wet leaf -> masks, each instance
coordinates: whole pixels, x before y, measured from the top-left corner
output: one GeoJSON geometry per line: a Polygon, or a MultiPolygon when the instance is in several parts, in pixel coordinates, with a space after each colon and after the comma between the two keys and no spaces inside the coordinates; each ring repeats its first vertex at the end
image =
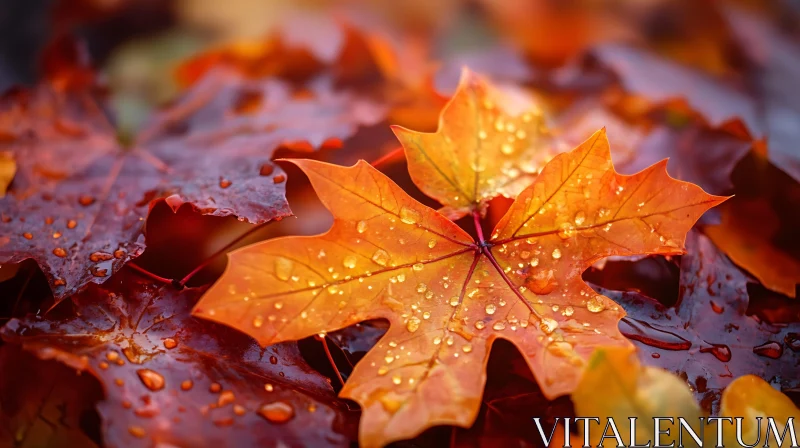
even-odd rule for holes
{"type": "Polygon", "coordinates": [[[358,401],[364,410],[360,428],[360,442],[365,446],[376,446],[414,436],[433,425],[469,426],[476,417],[485,380],[485,365],[492,343],[499,338],[510,340],[522,353],[547,398],[572,392],[593,349],[601,345],[630,346],[616,327],[624,312],[612,301],[593,292],[579,277],[596,260],[609,256],[651,253],[680,254],[685,233],[704,211],[725,199],[708,195],[696,186],[668,178],[663,162],[633,176],[621,176],[613,170],[606,136],[601,130],[573,151],[558,155],[517,199],[487,241],[477,241],[443,216],[417,202],[364,161],[347,168],[306,160],[293,161],[307,173],[322,202],[336,217],[329,233],[311,237],[287,237],[264,242],[233,252],[226,272],[195,307],[193,314],[243,330],[263,345],[302,338],[377,318],[387,319],[391,327],[377,345],[358,363],[340,395],[358,401]]]}
{"type": "MultiPolygon", "coordinates": [[[[735,417],[748,416],[743,419],[741,440],[748,444],[760,439],[765,444],[774,440],[775,432],[771,432],[769,440],[767,437],[768,421],[763,419],[760,426],[753,417],[773,417],[779,434],[787,424],[788,419],[792,418],[796,421],[800,414],[800,409],[784,394],[776,390],[768,383],[761,378],[753,375],[746,375],[738,378],[729,384],[722,395],[721,416],[735,417]]],[[[727,425],[723,436],[728,440],[736,440],[735,427],[727,425]]],[[[791,436],[787,433],[782,444],[774,443],[780,446],[790,446],[792,442],[791,436]]]]}
{"type": "Polygon", "coordinates": [[[487,201],[499,195],[514,197],[531,182],[553,156],[564,149],[549,137],[549,129],[541,107],[525,94],[500,90],[471,72],[464,70],[457,91],[441,112],[437,133],[421,133],[398,127],[392,128],[405,149],[412,179],[421,190],[445,206],[445,215],[456,218],[485,207],[487,201]]]}
{"type": "Polygon", "coordinates": [[[338,426],[354,413],[335,397],[328,380],[309,368],[300,357],[296,344],[282,344],[263,349],[245,335],[215,324],[192,318],[188,313],[203,289],[188,289],[178,292],[170,286],[157,287],[125,269],[103,285],[90,285],[86,291],[71,299],[78,313],[62,319],[32,317],[9,322],[0,332],[8,344],[18,344],[43,359],[55,359],[75,368],[86,370],[99,379],[107,395],[99,405],[104,443],[114,446],[148,446],[161,443],[178,446],[227,445],[234,441],[243,445],[282,443],[289,445],[347,445],[347,437],[338,426]]]}
{"type": "Polygon", "coordinates": [[[277,80],[251,81],[221,69],[210,74],[173,106],[156,116],[149,128],[133,142],[129,136],[119,135],[90,91],[65,92],[50,84],[6,97],[2,105],[2,132],[8,136],[1,147],[14,154],[19,168],[9,193],[0,202],[0,263],[13,263],[32,257],[44,271],[58,300],[74,293],[90,282],[101,283],[129,260],[139,255],[144,248],[143,223],[153,200],[163,198],[175,209],[185,202],[201,213],[217,216],[233,215],[252,223],[261,223],[291,214],[284,196],[286,174],[271,161],[272,152],[281,145],[306,150],[328,145],[337,145],[354,134],[359,126],[381,120],[381,109],[346,92],[335,92],[328,83],[319,82],[299,91],[277,80]]]}
{"type": "Polygon", "coordinates": [[[13,156],[10,152],[0,152],[0,198],[4,197],[7,191],[8,187],[11,183],[17,170],[16,162],[13,156]]]}
{"type": "Polygon", "coordinates": [[[92,426],[98,418],[94,407],[104,394],[96,380],[89,376],[77,374],[73,369],[53,361],[43,361],[14,345],[5,345],[0,350],[0,367],[3,373],[3,380],[0,385],[0,442],[3,446],[28,447],[57,447],[68,446],[89,448],[99,446],[99,433],[90,438],[92,426]]]}
{"type": "Polygon", "coordinates": [[[776,212],[768,202],[761,199],[738,198],[720,209],[722,216],[722,221],[719,225],[706,227],[705,231],[714,242],[718,246],[737,264],[751,273],[768,288],[790,297],[796,297],[796,286],[800,281],[800,262],[773,240],[780,226],[780,220],[776,212]]]}
{"type": "Polygon", "coordinates": [[[692,386],[695,397],[706,410],[716,414],[719,410],[719,402],[722,391],[737,377],[752,374],[771,379],[773,386],[787,391],[800,386],[800,381],[794,373],[800,360],[800,323],[774,325],[747,314],[749,299],[747,287],[748,277],[731,263],[707,238],[697,233],[691,233],[687,239],[687,254],[681,258],[680,289],[678,300],[674,307],[667,308],[656,301],[636,292],[602,292],[623,306],[629,315],[620,323],[621,332],[637,343],[643,363],[664,368],[682,376],[692,386]]]}

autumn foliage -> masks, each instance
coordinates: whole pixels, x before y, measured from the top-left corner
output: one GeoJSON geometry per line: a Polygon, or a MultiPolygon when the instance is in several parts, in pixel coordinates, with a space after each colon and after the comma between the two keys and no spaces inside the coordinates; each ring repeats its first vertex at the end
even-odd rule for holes
{"type": "MultiPolygon", "coordinates": [[[[797,304],[800,154],[793,147],[800,133],[786,124],[800,118],[791,81],[800,75],[800,44],[794,30],[777,27],[780,7],[679,1],[606,8],[587,1],[560,7],[548,0],[481,1],[393,6],[376,1],[293,11],[262,38],[217,45],[173,65],[169,98],[142,107],[125,83],[103,82],[114,63],[87,62],[75,29],[137,10],[129,5],[117,10],[88,1],[70,14],[58,8],[55,38],[41,54],[41,76],[31,86],[8,89],[0,100],[0,370],[0,446],[411,446],[536,446],[541,443],[531,419],[575,416],[674,417],[769,415],[783,421],[798,416],[800,309],[797,304]],[[488,37],[479,51],[450,48],[476,22],[488,37]],[[675,21],[658,33],[650,21],[660,15],[675,21]]],[[[573,427],[573,446],[582,445],[584,434],[573,427]]],[[[747,425],[746,440],[760,430],[747,425]]],[[[165,80],[149,80],[167,91],[165,80]]]]}

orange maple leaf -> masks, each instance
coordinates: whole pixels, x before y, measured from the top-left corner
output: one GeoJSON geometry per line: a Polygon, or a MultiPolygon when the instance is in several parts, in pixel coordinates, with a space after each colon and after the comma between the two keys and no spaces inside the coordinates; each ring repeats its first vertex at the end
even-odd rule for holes
{"type": "Polygon", "coordinates": [[[293,160],[308,176],[323,203],[336,217],[328,233],[310,237],[287,237],[270,240],[233,252],[223,277],[205,294],[192,313],[242,330],[264,345],[298,339],[376,318],[388,319],[391,329],[357,366],[341,393],[363,406],[359,441],[367,447],[416,436],[430,426],[447,424],[468,427],[476,418],[486,377],[485,368],[492,343],[498,338],[508,339],[522,352],[547,398],[572,392],[594,348],[601,345],[629,346],[616,327],[625,312],[608,298],[597,294],[580,279],[583,271],[599,259],[613,255],[680,254],[686,233],[703,212],[726,198],[708,195],[695,185],[669,178],[664,161],[630,177],[617,174],[612,167],[606,133],[600,130],[573,151],[556,156],[529,187],[522,192],[487,241],[480,232],[477,241],[444,216],[414,200],[389,179],[363,161],[347,168],[309,160],[293,160]]]}
{"type": "Polygon", "coordinates": [[[444,205],[443,213],[454,220],[476,209],[482,210],[488,200],[500,195],[514,197],[524,189],[554,155],[567,148],[557,148],[558,143],[552,139],[541,108],[530,97],[508,90],[501,90],[464,68],[457,91],[442,111],[436,133],[422,133],[395,126],[393,130],[405,149],[411,177],[421,190],[444,205]]]}

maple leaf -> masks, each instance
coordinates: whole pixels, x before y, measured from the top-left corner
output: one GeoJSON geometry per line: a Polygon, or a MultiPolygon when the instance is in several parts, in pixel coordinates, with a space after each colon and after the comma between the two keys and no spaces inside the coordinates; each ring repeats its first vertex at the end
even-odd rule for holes
{"type": "Polygon", "coordinates": [[[557,127],[565,130],[562,139],[571,144],[576,144],[586,139],[600,126],[605,126],[611,139],[620,138],[621,144],[614,146],[612,154],[616,169],[623,174],[634,173],[668,157],[667,171],[675,178],[696,184],[712,194],[725,194],[733,188],[730,176],[736,166],[751,149],[752,143],[721,129],[715,129],[684,116],[674,114],[661,122],[652,123],[627,121],[596,101],[583,101],[574,105],[557,127]],[[686,122],[675,124],[676,118],[686,122]]]}
{"type": "Polygon", "coordinates": [[[346,445],[348,438],[332,426],[334,418],[345,419],[355,414],[335,398],[329,380],[309,368],[302,359],[295,344],[282,344],[263,349],[245,335],[219,325],[192,318],[189,312],[203,289],[176,290],[168,286],[157,287],[131,271],[124,269],[103,285],[92,285],[72,299],[77,312],[62,319],[33,317],[11,320],[0,332],[6,343],[18,344],[43,359],[55,359],[75,368],[88,371],[101,381],[107,396],[97,407],[103,420],[103,441],[112,446],[141,446],[164,443],[180,446],[227,445],[231,442],[231,426],[236,426],[235,442],[250,446],[266,442],[314,445],[346,445]]]}
{"type": "Polygon", "coordinates": [[[28,447],[51,447],[66,446],[91,447],[100,446],[85,431],[85,425],[97,418],[93,407],[104,395],[94,377],[77,375],[75,371],[54,361],[42,361],[18,346],[6,344],[0,349],[0,367],[4,376],[0,386],[0,439],[3,446],[28,447]]]}
{"type": "Polygon", "coordinates": [[[450,218],[458,218],[476,209],[484,209],[487,201],[499,195],[514,197],[527,186],[554,154],[564,150],[548,137],[549,133],[542,110],[529,99],[519,94],[513,95],[498,89],[464,68],[457,91],[441,112],[438,131],[434,133],[420,133],[396,126],[392,128],[405,150],[412,179],[421,190],[445,206],[443,213],[450,218]]]}
{"type": "Polygon", "coordinates": [[[764,378],[772,378],[775,385],[784,390],[794,389],[800,382],[793,374],[800,360],[795,352],[800,349],[800,324],[772,325],[747,314],[749,299],[747,289],[748,277],[717,250],[708,238],[693,232],[687,238],[687,253],[681,258],[680,291],[677,303],[668,309],[657,301],[637,292],[600,291],[624,307],[628,314],[620,324],[621,332],[635,341],[644,363],[664,368],[686,377],[703,407],[714,412],[718,411],[721,392],[734,378],[749,374],[756,374],[764,378]]]}
{"type": "Polygon", "coordinates": [[[100,105],[88,91],[62,91],[48,84],[4,98],[0,120],[5,137],[3,147],[14,154],[19,168],[7,196],[0,200],[0,263],[15,263],[33,257],[45,273],[57,300],[74,293],[90,282],[101,283],[129,260],[139,255],[144,248],[143,223],[153,199],[166,198],[173,209],[188,201],[200,213],[221,216],[233,215],[252,223],[261,223],[291,214],[284,195],[286,175],[270,160],[274,149],[285,144],[302,150],[338,143],[354,134],[358,126],[380,120],[383,109],[350,94],[333,92],[328,84],[316,83],[299,92],[276,80],[251,81],[222,69],[208,75],[171,108],[160,113],[136,142],[122,145],[100,105]]]}
{"type": "Polygon", "coordinates": [[[492,343],[498,338],[508,339],[523,353],[546,398],[568,393],[576,386],[584,363],[596,345],[630,345],[616,327],[624,312],[610,300],[593,292],[579,277],[594,262],[607,256],[649,253],[679,254],[686,232],[704,211],[725,199],[705,194],[699,187],[670,179],[663,162],[633,176],[618,176],[611,164],[608,142],[602,130],[574,150],[555,157],[529,187],[522,192],[486,242],[481,234],[477,242],[450,220],[419,203],[363,160],[350,169],[308,160],[294,161],[307,175],[324,205],[335,215],[333,227],[322,236],[278,238],[235,251],[222,278],[205,294],[192,313],[242,330],[264,345],[297,339],[377,318],[387,319],[391,326],[383,338],[356,366],[340,395],[358,401],[363,409],[359,439],[367,447],[415,436],[429,426],[445,424],[468,427],[475,419],[485,381],[485,365],[492,343]]]}

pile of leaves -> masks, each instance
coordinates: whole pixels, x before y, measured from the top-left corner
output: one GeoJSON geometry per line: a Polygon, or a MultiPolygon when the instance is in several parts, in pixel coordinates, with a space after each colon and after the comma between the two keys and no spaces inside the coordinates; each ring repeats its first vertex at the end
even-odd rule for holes
{"type": "MultiPolygon", "coordinates": [[[[59,38],[43,53],[42,78],[32,86],[10,88],[0,100],[0,436],[3,446],[348,446],[534,446],[541,443],[533,416],[553,427],[558,416],[668,417],[767,415],[784,420],[800,416],[800,306],[796,302],[800,277],[800,150],[800,100],[793,82],[800,74],[800,31],[778,19],[799,14],[788,5],[682,1],[620,2],[613,7],[584,2],[482,0],[426,5],[345,7],[297,16],[261,39],[218,46],[181,62],[174,76],[182,91],[131,129],[120,116],[115,95],[72,39],[59,38]],[[479,45],[456,48],[467,33],[487,35],[479,45]]],[[[755,440],[757,428],[746,426],[745,440],[755,440]]]]}

